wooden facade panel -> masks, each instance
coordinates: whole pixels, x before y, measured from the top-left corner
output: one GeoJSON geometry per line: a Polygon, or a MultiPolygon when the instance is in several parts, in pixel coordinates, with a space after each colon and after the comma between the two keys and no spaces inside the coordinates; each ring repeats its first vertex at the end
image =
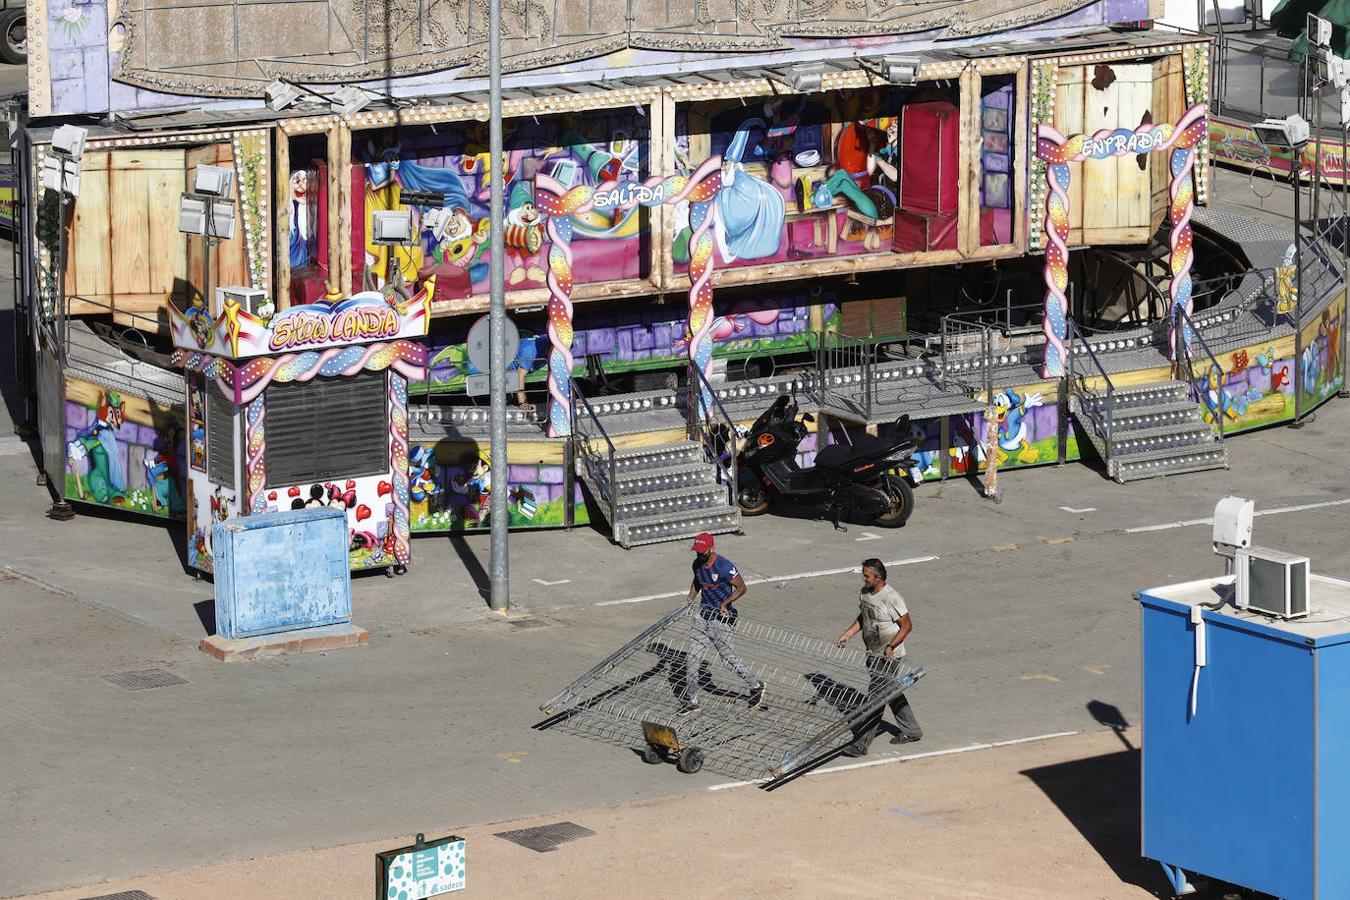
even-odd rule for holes
{"type": "Polygon", "coordinates": [[[82,168],[80,197],[75,201],[68,238],[69,246],[66,263],[65,291],[68,295],[106,300],[111,295],[112,269],[111,261],[113,232],[109,225],[109,176],[106,153],[86,154],[85,159],[95,155],[101,165],[90,169],[82,168]]]}
{"type": "MultiPolygon", "coordinates": [[[[1130,154],[1108,159],[1091,159],[1070,165],[1069,245],[1078,246],[1100,243],[1138,243],[1146,241],[1151,233],[1153,161],[1146,158],[1142,166],[1138,156],[1130,154]]],[[[1078,66],[1061,69],[1056,100],[1055,126],[1067,137],[1125,128],[1132,131],[1152,119],[1154,102],[1153,68],[1152,64],[1112,64],[1096,66],[1078,66]]]]}
{"type": "MultiPolygon", "coordinates": [[[[1108,159],[1084,161],[1082,177],[1085,204],[1083,217],[1084,243],[1095,243],[1128,229],[1140,229],[1140,234],[1130,239],[1147,240],[1150,217],[1150,160],[1133,153],[1108,159]]],[[[1127,129],[1132,131],[1151,119],[1153,68],[1150,64],[1096,66],[1084,88],[1084,133],[1091,134],[1101,130],[1127,129]]]]}
{"type": "MultiPolygon", "coordinates": [[[[1084,132],[1084,81],[1085,67],[1075,66],[1060,69],[1055,106],[1055,126],[1065,137],[1084,132]]],[[[1069,210],[1069,225],[1068,242],[1070,246],[1082,243],[1083,200],[1083,186],[1078,164],[1070,165],[1069,210]]]]}
{"type": "Polygon", "coordinates": [[[106,307],[120,307],[125,298],[134,297],[134,306],[143,307],[142,297],[168,294],[185,272],[185,260],[177,228],[178,198],[184,183],[184,152],[180,150],[148,150],[122,153],[88,152],[82,162],[81,195],[75,202],[67,268],[66,293],[106,307]]]}
{"type": "Polygon", "coordinates": [[[114,199],[111,210],[110,224],[117,244],[112,261],[112,294],[145,294],[150,292],[149,265],[151,249],[149,220],[154,214],[149,207],[147,193],[148,179],[143,171],[115,166],[110,173],[110,191],[114,199]]]}
{"type": "Polygon", "coordinates": [[[149,293],[172,294],[186,269],[186,238],[177,228],[177,213],[184,184],[184,175],[181,169],[147,172],[146,185],[147,209],[146,218],[149,228],[149,249],[147,259],[149,293]]]}
{"type": "MultiPolygon", "coordinates": [[[[1154,64],[1153,101],[1153,120],[1158,123],[1177,123],[1186,109],[1182,64],[1179,56],[1169,56],[1154,64]]],[[[1150,220],[1152,230],[1156,231],[1167,214],[1170,197],[1170,153],[1152,153],[1150,164],[1151,193],[1150,220]]]]}

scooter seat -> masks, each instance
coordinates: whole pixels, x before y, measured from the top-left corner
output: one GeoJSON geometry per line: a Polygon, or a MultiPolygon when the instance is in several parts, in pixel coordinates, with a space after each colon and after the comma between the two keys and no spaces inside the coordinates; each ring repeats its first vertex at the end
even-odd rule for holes
{"type": "Polygon", "coordinates": [[[863,436],[855,439],[853,444],[831,444],[818,451],[815,458],[815,466],[827,468],[845,468],[856,462],[874,459],[885,455],[899,444],[894,437],[863,436]]]}

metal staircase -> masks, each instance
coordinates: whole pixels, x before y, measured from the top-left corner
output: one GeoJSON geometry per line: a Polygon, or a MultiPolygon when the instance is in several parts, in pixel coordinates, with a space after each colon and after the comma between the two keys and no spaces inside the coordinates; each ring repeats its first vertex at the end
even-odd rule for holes
{"type": "Polygon", "coordinates": [[[572,434],[576,472],[611,527],[613,540],[625,549],[644,544],[685,539],[702,532],[719,533],[740,531],[741,513],[735,497],[735,429],[719,402],[712,397],[713,415],[699,416],[690,429],[691,439],[655,446],[617,451],[600,418],[574,381],[572,434]]]}
{"type": "Polygon", "coordinates": [[[1108,476],[1120,483],[1147,478],[1228,467],[1228,458],[1220,423],[1218,432],[1202,418],[1202,407],[1185,381],[1168,380],[1118,389],[1086,340],[1071,341],[1081,335],[1070,321],[1069,408],[1104,461],[1108,476]],[[1080,377],[1074,373],[1075,346],[1086,348],[1082,353],[1092,365],[1089,375],[1080,377]]]}

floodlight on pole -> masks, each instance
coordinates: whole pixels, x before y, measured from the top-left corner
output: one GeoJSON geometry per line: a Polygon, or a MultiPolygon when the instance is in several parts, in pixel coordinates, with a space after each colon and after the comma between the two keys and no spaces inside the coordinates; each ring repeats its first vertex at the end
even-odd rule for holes
{"type": "Polygon", "coordinates": [[[1268,148],[1287,151],[1301,147],[1310,138],[1311,130],[1308,122],[1296,113],[1282,119],[1268,118],[1252,126],[1259,141],[1268,148]]]}
{"type": "Polygon", "coordinates": [[[211,259],[213,250],[220,240],[231,240],[236,234],[236,203],[230,196],[233,186],[233,171],[222,167],[200,165],[193,174],[193,186],[204,190],[185,191],[181,195],[179,215],[179,232],[191,235],[200,235],[205,238],[206,251],[203,256],[203,300],[214,301],[211,282],[211,259]],[[229,173],[226,179],[222,173],[229,173]]]}

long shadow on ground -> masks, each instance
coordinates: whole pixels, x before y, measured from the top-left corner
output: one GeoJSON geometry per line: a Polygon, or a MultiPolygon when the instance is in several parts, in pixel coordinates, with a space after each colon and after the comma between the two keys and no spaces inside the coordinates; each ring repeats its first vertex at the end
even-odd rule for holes
{"type": "MultiPolygon", "coordinates": [[[[1159,864],[1140,855],[1141,816],[1140,803],[1140,761],[1138,749],[1127,750],[1023,771],[1047,796],[1124,883],[1135,885],[1160,898],[1172,897],[1172,892],[1159,864]]],[[[1247,891],[1225,883],[1194,875],[1189,878],[1198,891],[1190,897],[1208,900],[1225,900],[1230,897],[1260,900],[1268,895],[1247,891]]]]}

